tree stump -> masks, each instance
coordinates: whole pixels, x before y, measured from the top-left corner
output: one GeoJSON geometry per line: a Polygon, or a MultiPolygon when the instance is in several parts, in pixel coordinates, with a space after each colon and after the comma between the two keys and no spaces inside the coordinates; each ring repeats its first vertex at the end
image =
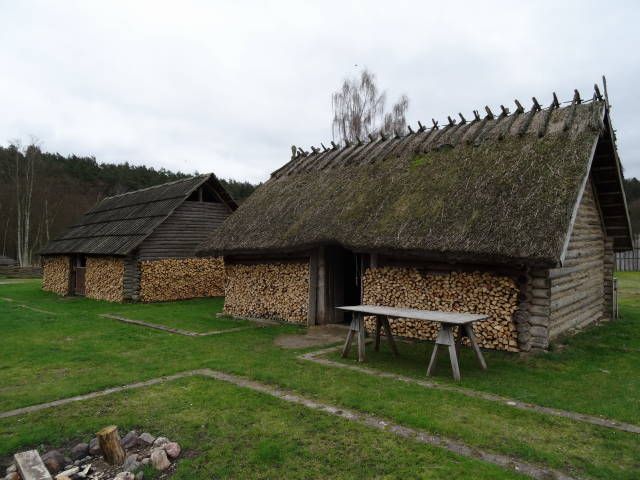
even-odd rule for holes
{"type": "Polygon", "coordinates": [[[121,445],[120,437],[118,433],[117,426],[113,425],[104,428],[96,434],[105,459],[110,465],[123,465],[125,458],[125,453],[121,445]]]}

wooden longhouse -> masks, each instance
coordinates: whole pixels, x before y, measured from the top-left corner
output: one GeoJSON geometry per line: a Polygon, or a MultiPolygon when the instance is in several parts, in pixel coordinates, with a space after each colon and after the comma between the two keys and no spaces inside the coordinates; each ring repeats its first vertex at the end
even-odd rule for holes
{"type": "Polygon", "coordinates": [[[224,267],[220,258],[195,258],[195,248],[210,234],[238,207],[213,174],[206,174],[105,198],[86,213],[64,233],[49,243],[40,253],[43,259],[43,288],[61,295],[75,294],[108,301],[161,301],[206,296],[219,296],[224,294],[224,267]]]}
{"type": "MultiPolygon", "coordinates": [[[[536,99],[528,112],[517,100],[515,111],[495,113],[486,107],[486,114],[452,120],[442,127],[410,129],[408,135],[384,135],[333,148],[294,149],[292,159],[275,173],[199,248],[202,255],[223,255],[227,274],[225,312],[238,316],[273,317],[310,325],[345,321],[335,306],[360,303],[491,314],[491,320],[477,324],[476,334],[484,347],[515,351],[545,349],[554,337],[597,321],[609,319],[612,314],[614,252],[631,249],[631,231],[609,105],[597,89],[592,99],[582,100],[577,90],[571,102],[561,106],[554,93],[550,106],[541,106],[536,99]]],[[[426,339],[434,337],[436,327],[399,319],[391,323],[395,334],[426,339]]]]}

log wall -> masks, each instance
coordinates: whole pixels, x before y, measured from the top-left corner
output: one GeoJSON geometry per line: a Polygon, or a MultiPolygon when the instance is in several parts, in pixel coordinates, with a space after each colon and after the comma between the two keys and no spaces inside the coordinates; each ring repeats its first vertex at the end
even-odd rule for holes
{"type": "Polygon", "coordinates": [[[603,318],[605,303],[605,235],[601,222],[601,218],[590,181],[588,182],[578,209],[564,262],[562,267],[549,270],[549,286],[550,290],[549,307],[549,338],[552,339],[568,330],[580,328],[603,318]]]}
{"type": "Polygon", "coordinates": [[[249,264],[225,264],[227,283],[226,284],[224,312],[230,315],[279,319],[294,323],[307,324],[309,297],[309,262],[291,262],[280,262],[249,264]]]}
{"type": "Polygon", "coordinates": [[[613,283],[616,259],[615,253],[613,249],[614,245],[614,240],[608,237],[605,241],[604,262],[604,306],[603,319],[614,319],[614,281],[613,283]]]}
{"type": "Polygon", "coordinates": [[[47,256],[42,259],[43,276],[42,289],[48,291],[61,295],[69,295],[71,287],[71,258],[68,256],[47,256]]]}
{"type": "Polygon", "coordinates": [[[232,212],[226,204],[219,202],[207,202],[185,201],[160,225],[153,232],[139,247],[138,258],[142,260],[151,260],[167,258],[194,258],[196,249],[232,212]]]}
{"type": "Polygon", "coordinates": [[[86,261],[85,282],[85,297],[90,298],[114,302],[122,302],[124,299],[124,259],[119,257],[99,257],[89,256],[86,261]]]}
{"type": "Polygon", "coordinates": [[[139,282],[139,299],[144,302],[167,301],[201,297],[224,296],[225,268],[222,258],[175,258],[159,260],[139,262],[140,277],[139,282]]]}
{"type": "MultiPolygon", "coordinates": [[[[472,313],[481,313],[490,315],[490,320],[475,323],[473,328],[481,347],[512,351],[518,351],[518,331],[513,317],[519,306],[519,297],[520,289],[515,280],[510,277],[484,272],[471,272],[427,273],[416,268],[387,266],[367,269],[363,279],[363,303],[377,305],[472,313]]],[[[435,323],[414,321],[407,319],[390,320],[393,335],[430,340],[434,340],[439,326],[435,323]]],[[[372,332],[374,328],[374,318],[366,318],[367,329],[372,332]]]]}

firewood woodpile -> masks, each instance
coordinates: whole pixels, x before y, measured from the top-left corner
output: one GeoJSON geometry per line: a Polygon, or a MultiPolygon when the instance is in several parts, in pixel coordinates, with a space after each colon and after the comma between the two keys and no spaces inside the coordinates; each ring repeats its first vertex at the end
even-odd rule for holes
{"type": "Polygon", "coordinates": [[[121,258],[113,257],[87,257],[85,276],[85,295],[89,298],[114,302],[123,302],[123,287],[124,263],[121,258]]]}
{"type": "Polygon", "coordinates": [[[306,323],[308,314],[309,290],[309,267],[307,262],[293,263],[281,263],[257,264],[252,265],[238,264],[226,264],[227,279],[224,312],[231,315],[253,317],[282,319],[293,323],[306,323]]]}
{"type": "MultiPolygon", "coordinates": [[[[474,323],[473,328],[481,347],[511,351],[518,351],[516,326],[511,317],[517,309],[519,289],[515,281],[508,277],[478,272],[451,272],[447,274],[426,274],[414,268],[385,267],[366,270],[363,280],[363,303],[377,305],[445,311],[488,314],[492,318],[488,320],[474,323]]],[[[415,321],[407,319],[390,320],[393,334],[404,337],[431,340],[435,339],[438,329],[437,323],[415,321]]],[[[373,332],[375,328],[375,319],[370,317],[365,319],[367,330],[373,332]]]]}
{"type": "Polygon", "coordinates": [[[71,269],[70,258],[67,256],[50,256],[48,257],[43,257],[43,277],[42,290],[49,291],[61,295],[69,295],[71,269]]]}
{"type": "Polygon", "coordinates": [[[140,300],[144,302],[163,301],[168,301],[201,297],[224,296],[225,273],[224,264],[222,257],[213,258],[198,258],[166,259],[139,262],[140,272],[140,300]]]}

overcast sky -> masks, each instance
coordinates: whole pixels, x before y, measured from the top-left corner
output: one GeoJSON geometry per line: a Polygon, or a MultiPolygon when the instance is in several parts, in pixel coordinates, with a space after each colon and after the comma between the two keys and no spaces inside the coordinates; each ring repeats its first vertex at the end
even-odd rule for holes
{"type": "Polygon", "coordinates": [[[0,0],[0,143],[37,136],[47,151],[94,156],[100,161],[133,163],[189,172],[213,172],[222,177],[259,182],[290,158],[290,144],[307,146],[331,140],[331,94],[346,76],[357,75],[365,65],[373,72],[391,100],[404,92],[410,99],[408,118],[412,124],[461,112],[470,118],[472,110],[513,104],[514,97],[530,106],[532,95],[548,105],[555,90],[562,101],[570,99],[574,88],[591,97],[594,83],[607,75],[613,122],[618,132],[619,149],[627,177],[640,175],[640,2],[535,1],[525,2],[346,2],[319,2],[110,1],[49,2],[0,0]]]}

